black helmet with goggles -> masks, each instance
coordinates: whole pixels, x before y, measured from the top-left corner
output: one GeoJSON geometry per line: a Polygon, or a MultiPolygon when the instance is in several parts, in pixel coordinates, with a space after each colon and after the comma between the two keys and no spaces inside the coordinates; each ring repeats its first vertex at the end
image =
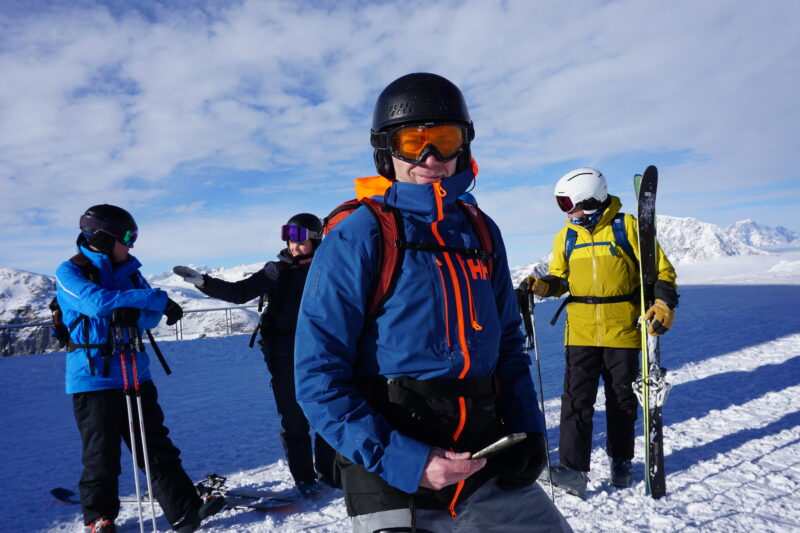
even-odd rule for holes
{"type": "Polygon", "coordinates": [[[391,156],[415,165],[431,155],[444,162],[457,158],[456,173],[468,168],[471,160],[470,143],[474,136],[474,128],[462,93],[453,83],[439,75],[427,73],[413,73],[399,78],[387,86],[378,97],[373,116],[371,143],[375,150],[375,161],[378,172],[389,179],[395,178],[391,156]]]}
{"type": "Polygon", "coordinates": [[[109,254],[113,251],[115,240],[126,246],[133,246],[138,236],[138,229],[135,221],[130,213],[120,207],[108,204],[101,204],[89,207],[80,218],[79,224],[81,231],[78,242],[82,240],[102,253],[109,254]]]}

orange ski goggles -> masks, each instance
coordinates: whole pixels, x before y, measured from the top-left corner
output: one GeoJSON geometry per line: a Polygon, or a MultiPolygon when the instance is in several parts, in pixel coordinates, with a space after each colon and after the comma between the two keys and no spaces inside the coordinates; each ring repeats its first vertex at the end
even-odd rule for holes
{"type": "Polygon", "coordinates": [[[374,148],[388,151],[395,157],[408,163],[417,164],[423,161],[429,155],[433,155],[438,160],[444,162],[451,160],[459,156],[469,144],[467,127],[461,124],[435,123],[404,125],[381,132],[372,132],[371,143],[374,148]]]}

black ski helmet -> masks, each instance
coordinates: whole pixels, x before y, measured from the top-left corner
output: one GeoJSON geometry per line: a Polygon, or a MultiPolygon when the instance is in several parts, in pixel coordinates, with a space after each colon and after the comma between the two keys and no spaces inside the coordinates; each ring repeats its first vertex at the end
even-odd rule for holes
{"type": "Polygon", "coordinates": [[[287,222],[285,226],[297,226],[305,229],[310,232],[313,232],[315,236],[310,237],[315,249],[319,245],[321,241],[323,224],[321,220],[315,215],[308,213],[300,213],[291,217],[287,222]]]}
{"type": "Polygon", "coordinates": [[[131,214],[122,208],[108,204],[101,204],[89,207],[80,218],[79,224],[81,231],[79,242],[83,241],[103,253],[110,254],[117,240],[123,243],[132,245],[136,239],[138,231],[137,225],[131,214]]]}
{"type": "Polygon", "coordinates": [[[395,180],[395,175],[391,155],[387,150],[377,148],[376,134],[402,124],[437,122],[462,123],[467,129],[466,148],[458,158],[455,172],[460,172],[471,166],[471,152],[468,145],[474,137],[474,129],[465,100],[459,88],[444,77],[430,73],[412,73],[401,77],[389,84],[379,95],[374,109],[371,133],[371,145],[375,147],[374,158],[377,171],[383,176],[391,180],[395,180]]]}

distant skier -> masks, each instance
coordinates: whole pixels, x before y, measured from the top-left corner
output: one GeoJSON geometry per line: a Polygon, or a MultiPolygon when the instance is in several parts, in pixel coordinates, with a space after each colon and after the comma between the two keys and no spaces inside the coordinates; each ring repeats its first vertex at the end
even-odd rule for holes
{"type": "MultiPolygon", "coordinates": [[[[112,350],[111,338],[112,316],[125,316],[141,330],[157,326],[163,313],[171,326],[182,317],[182,309],[160,289],[151,289],[139,271],[140,262],[129,253],[137,238],[138,228],[132,216],[120,207],[104,204],[91,207],[80,217],[80,233],[77,241],[78,255],[60,265],[56,271],[57,299],[65,323],[72,327],[66,365],[66,392],[73,395],[73,408],[82,443],[83,472],[78,486],[84,521],[90,533],[116,532],[114,521],[119,513],[118,480],[120,472],[120,438],[130,448],[130,431],[123,387],[123,375],[120,355],[112,350]]],[[[147,443],[154,495],[173,529],[182,533],[196,530],[202,519],[218,511],[226,502],[216,495],[203,502],[182,466],[179,449],[171,442],[157,398],[157,390],[151,379],[147,352],[136,353],[147,443]]],[[[138,419],[134,416],[140,469],[144,467],[138,419]]],[[[129,381],[134,372],[128,358],[126,369],[129,381]]]]}
{"type": "MultiPolygon", "coordinates": [[[[584,498],[590,465],[594,407],[600,376],[604,382],[606,401],[607,438],[606,451],[610,459],[611,485],[628,488],[632,482],[632,459],[634,455],[635,425],[638,408],[632,385],[639,372],[640,331],[636,323],[640,313],[637,226],[635,216],[620,213],[620,198],[608,194],[606,180],[598,170],[580,167],[564,175],[555,186],[556,203],[567,215],[566,226],[555,236],[548,276],[529,276],[519,286],[541,297],[558,297],[569,292],[565,336],[566,369],[561,407],[559,451],[561,464],[551,469],[553,484],[574,495],[584,498]]],[[[661,335],[671,327],[678,300],[675,270],[659,246],[658,251],[658,281],[655,286],[656,303],[646,312],[651,322],[650,334],[661,335]]],[[[540,480],[549,481],[544,474],[540,480]]]]}
{"type": "Polygon", "coordinates": [[[322,239],[322,224],[319,218],[310,213],[301,213],[292,217],[281,229],[281,238],[288,246],[278,254],[278,261],[267,262],[262,269],[245,279],[235,282],[228,282],[205,275],[185,266],[175,266],[174,272],[209,296],[237,304],[242,304],[265,294],[269,303],[261,318],[259,325],[261,336],[260,344],[270,374],[275,403],[281,419],[281,435],[289,469],[298,488],[306,498],[318,494],[317,473],[330,486],[339,486],[338,474],[334,467],[335,451],[317,434],[313,456],[308,422],[296,399],[294,383],[294,349],[297,318],[307,274],[315,252],[322,239]]]}

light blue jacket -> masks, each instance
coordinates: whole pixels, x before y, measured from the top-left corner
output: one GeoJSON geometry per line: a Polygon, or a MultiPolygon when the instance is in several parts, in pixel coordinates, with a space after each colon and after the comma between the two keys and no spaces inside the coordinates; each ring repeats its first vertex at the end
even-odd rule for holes
{"type": "MultiPolygon", "coordinates": [[[[366,317],[367,302],[378,273],[378,257],[382,249],[374,216],[362,206],[337,225],[317,251],[308,276],[299,315],[295,348],[297,398],[313,427],[332,446],[350,460],[381,476],[389,484],[408,493],[416,491],[431,446],[394,430],[384,417],[376,413],[352,385],[353,377],[381,375],[386,378],[405,376],[420,380],[497,375],[502,393],[497,407],[509,432],[541,432],[545,431],[530,372],[530,358],[524,350],[520,316],[516,304],[503,241],[496,224],[487,218],[495,249],[494,276],[490,279],[466,259],[449,252],[450,263],[441,252],[406,250],[402,269],[393,291],[374,318],[366,317]]],[[[433,186],[395,182],[385,195],[372,197],[400,210],[407,242],[438,243],[437,234],[449,247],[480,248],[480,242],[465,214],[455,202],[474,178],[471,169],[441,181],[443,190],[433,186]]]]}
{"type": "MultiPolygon", "coordinates": [[[[72,341],[77,344],[103,344],[107,342],[112,311],[119,307],[131,307],[140,309],[139,330],[153,328],[159,323],[168,298],[166,293],[159,289],[152,289],[138,270],[141,264],[133,255],[124,263],[113,268],[108,256],[80,246],[78,250],[87,257],[98,270],[101,283],[96,284],[86,278],[78,265],[68,260],[62,263],[56,271],[57,297],[63,316],[63,323],[69,327],[82,315],[89,317],[88,325],[81,319],[71,334],[72,341]],[[88,328],[88,343],[85,342],[88,328]]],[[[123,388],[121,361],[119,353],[111,353],[108,377],[103,377],[104,360],[100,349],[78,349],[67,353],[66,378],[66,392],[70,394],[91,391],[123,388]],[[87,353],[91,356],[95,372],[91,376],[87,353]]],[[[137,369],[139,382],[150,381],[149,360],[146,352],[139,352],[137,356],[137,369]]],[[[129,354],[127,354],[128,379],[133,380],[129,354]]]]}

